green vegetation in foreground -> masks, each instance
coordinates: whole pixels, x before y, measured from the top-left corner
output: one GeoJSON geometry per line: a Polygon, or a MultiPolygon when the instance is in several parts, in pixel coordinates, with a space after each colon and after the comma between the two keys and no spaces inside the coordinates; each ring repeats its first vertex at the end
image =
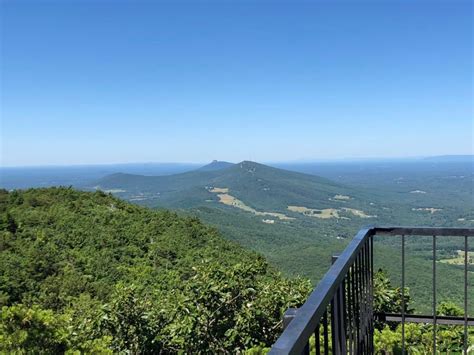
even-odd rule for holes
{"type": "MultiPolygon", "coordinates": [[[[85,193],[63,187],[9,192],[0,189],[0,353],[176,353],[184,351],[191,353],[232,353],[246,351],[250,353],[265,353],[281,331],[282,314],[289,307],[302,305],[311,288],[309,282],[301,279],[287,280],[271,269],[263,258],[221,238],[214,228],[207,227],[194,218],[185,218],[166,211],[157,212],[126,203],[101,192],[85,193]]],[[[379,272],[376,277],[375,292],[375,311],[399,312],[401,307],[401,290],[391,285],[384,273],[379,272]]],[[[397,352],[401,341],[400,326],[377,324],[375,339],[379,353],[397,352]]],[[[422,353],[429,352],[431,328],[425,325],[409,325],[408,341],[422,353]]],[[[462,344],[462,327],[440,327],[440,348],[456,352],[462,344]]],[[[453,304],[442,303],[438,310],[442,314],[459,314],[460,310],[453,304]]],[[[407,313],[411,311],[411,300],[407,288],[404,293],[407,313]]]]}
{"type": "Polygon", "coordinates": [[[205,226],[194,218],[183,218],[167,211],[158,212],[126,203],[101,192],[87,193],[65,188],[51,188],[9,192],[0,190],[0,352],[35,353],[84,352],[88,353],[127,352],[135,353],[176,352],[184,349],[189,352],[234,352],[256,346],[270,346],[280,332],[282,313],[290,306],[298,306],[304,301],[310,289],[310,283],[301,279],[287,280],[270,268],[263,258],[221,238],[215,229],[205,226]]]}

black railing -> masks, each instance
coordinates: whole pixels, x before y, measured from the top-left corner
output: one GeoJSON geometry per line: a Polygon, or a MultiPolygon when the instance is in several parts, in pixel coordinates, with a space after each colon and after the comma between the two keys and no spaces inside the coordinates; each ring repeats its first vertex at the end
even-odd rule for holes
{"type": "Polygon", "coordinates": [[[468,344],[468,326],[474,325],[474,318],[468,317],[468,238],[474,236],[474,229],[458,228],[367,227],[359,231],[341,255],[333,259],[333,264],[306,301],[299,309],[290,309],[285,315],[283,332],[270,351],[271,354],[308,354],[313,345],[316,354],[374,354],[373,336],[375,318],[382,321],[398,322],[402,323],[402,353],[405,353],[405,323],[412,322],[433,324],[433,350],[436,354],[437,324],[464,325],[464,353],[467,354],[468,344]],[[436,246],[438,236],[464,237],[464,317],[446,316],[437,316],[436,303],[436,246]],[[433,262],[432,271],[433,291],[433,315],[407,315],[405,304],[405,240],[407,236],[428,236],[432,238],[433,262]],[[401,236],[401,298],[402,302],[400,314],[374,314],[373,303],[374,268],[373,263],[374,258],[373,241],[376,235],[401,236]]]}

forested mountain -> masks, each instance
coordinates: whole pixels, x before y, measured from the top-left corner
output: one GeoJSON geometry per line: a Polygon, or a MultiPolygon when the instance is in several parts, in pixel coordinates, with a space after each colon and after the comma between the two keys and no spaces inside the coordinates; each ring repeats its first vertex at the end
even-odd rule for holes
{"type": "Polygon", "coordinates": [[[282,313],[289,306],[302,304],[310,288],[309,283],[300,279],[286,280],[269,266],[263,258],[228,241],[223,240],[215,229],[204,225],[195,218],[178,216],[168,211],[154,211],[125,202],[99,191],[93,193],[81,192],[68,188],[50,188],[8,192],[0,189],[0,352],[57,353],[74,350],[92,353],[117,352],[139,353],[188,351],[233,352],[259,345],[270,345],[278,334],[282,313]]]}
{"type": "MultiPolygon", "coordinates": [[[[154,208],[174,208],[186,214],[196,216],[218,228],[226,238],[261,253],[273,264],[288,275],[303,275],[316,283],[328,269],[331,255],[341,252],[347,243],[363,225],[470,226],[474,221],[474,212],[472,208],[472,175],[466,175],[467,168],[457,169],[425,166],[415,169],[408,163],[400,167],[396,164],[383,169],[377,164],[352,168],[352,174],[345,176],[343,170],[332,174],[338,182],[314,175],[280,169],[252,162],[245,161],[237,164],[210,163],[218,169],[201,169],[169,176],[144,176],[125,174],[110,175],[98,181],[93,187],[107,191],[132,202],[154,208]]],[[[416,309],[429,312],[430,306],[426,301],[430,295],[431,269],[431,240],[411,237],[407,242],[407,283],[411,288],[416,309]]],[[[444,238],[438,242],[439,272],[441,276],[438,287],[440,297],[462,303],[462,270],[449,262],[462,247],[460,240],[444,238]]],[[[400,264],[399,239],[379,238],[377,243],[376,264],[388,271],[394,283],[400,279],[400,264]]],[[[319,170],[317,164],[312,172],[319,170]]]]}
{"type": "Polygon", "coordinates": [[[231,166],[235,164],[229,162],[223,161],[219,161],[215,160],[210,163],[198,169],[198,170],[203,171],[207,171],[220,170],[231,166]]]}
{"type": "MultiPolygon", "coordinates": [[[[226,203],[226,199],[219,198],[219,194],[225,194],[240,200],[246,205],[255,209],[269,212],[273,210],[292,215],[296,217],[302,214],[289,210],[287,206],[300,206],[323,209],[349,205],[354,206],[363,205],[370,209],[367,197],[355,190],[321,177],[284,170],[253,162],[245,161],[240,163],[228,165],[217,164],[218,168],[208,168],[216,163],[212,163],[203,168],[184,173],[167,176],[147,176],[127,174],[115,174],[107,176],[99,180],[95,187],[107,191],[115,192],[118,196],[135,201],[146,201],[148,205],[154,206],[190,208],[205,202],[220,201],[226,203]]],[[[351,215],[352,213],[343,211],[340,213],[351,215]]]]}

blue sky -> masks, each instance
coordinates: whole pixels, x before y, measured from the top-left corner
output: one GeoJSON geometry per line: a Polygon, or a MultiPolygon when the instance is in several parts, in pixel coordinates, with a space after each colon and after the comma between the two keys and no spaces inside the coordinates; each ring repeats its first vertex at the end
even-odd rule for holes
{"type": "Polygon", "coordinates": [[[134,1],[6,1],[2,1],[1,106],[1,165],[82,164],[131,162],[205,162],[211,159],[273,161],[375,157],[397,157],[473,153],[473,130],[472,5],[470,1],[192,1],[156,2],[134,1]]]}

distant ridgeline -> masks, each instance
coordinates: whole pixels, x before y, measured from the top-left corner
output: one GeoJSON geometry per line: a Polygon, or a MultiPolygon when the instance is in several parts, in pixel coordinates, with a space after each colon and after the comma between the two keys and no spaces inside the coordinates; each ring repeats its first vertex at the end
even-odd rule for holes
{"type": "Polygon", "coordinates": [[[289,306],[299,306],[310,291],[310,282],[299,279],[285,279],[269,267],[263,258],[221,238],[215,229],[204,225],[195,218],[181,217],[166,211],[154,211],[124,202],[102,192],[88,193],[65,188],[51,188],[8,192],[0,189],[0,352],[60,353],[70,350],[92,353],[117,352],[143,353],[174,352],[184,349],[190,352],[234,352],[258,345],[269,346],[279,333],[282,314],[289,306]]]}

